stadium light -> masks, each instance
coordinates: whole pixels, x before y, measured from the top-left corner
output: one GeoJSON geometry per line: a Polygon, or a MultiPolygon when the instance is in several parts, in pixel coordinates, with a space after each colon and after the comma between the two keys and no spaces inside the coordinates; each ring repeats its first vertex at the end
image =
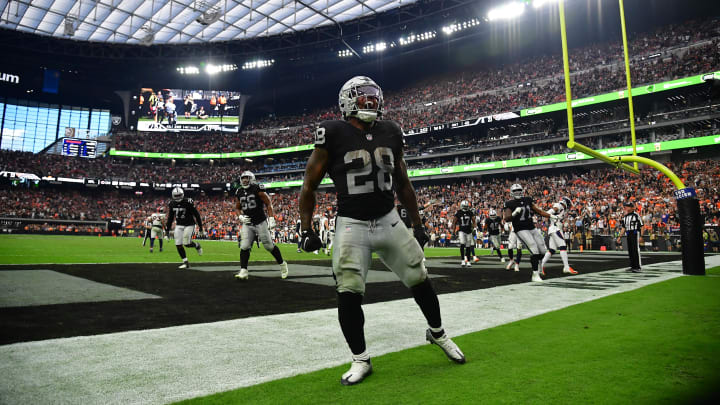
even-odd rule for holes
{"type": "Polygon", "coordinates": [[[199,74],[200,72],[199,68],[198,68],[194,66],[185,66],[183,67],[177,67],[176,70],[181,74],[199,74]]]}
{"type": "Polygon", "coordinates": [[[375,44],[369,44],[363,47],[362,50],[363,54],[378,52],[382,52],[386,50],[388,46],[386,42],[379,42],[375,44]]]}
{"type": "Polygon", "coordinates": [[[508,3],[490,10],[488,13],[487,17],[489,21],[503,20],[507,20],[511,19],[516,18],[523,14],[525,10],[525,3],[515,1],[515,2],[508,3]]]}
{"type": "Polygon", "coordinates": [[[346,57],[350,57],[353,55],[351,51],[346,49],[337,52],[338,57],[344,58],[346,57]]]}
{"type": "Polygon", "coordinates": [[[455,23],[447,26],[442,26],[442,30],[446,35],[450,35],[456,32],[464,30],[470,28],[474,27],[480,24],[480,20],[473,18],[467,21],[455,23]]]}
{"type": "Polygon", "coordinates": [[[420,42],[432,39],[436,37],[436,31],[428,31],[421,34],[411,34],[406,37],[401,37],[399,40],[399,45],[403,46],[411,44],[415,42],[420,42]]]}
{"type": "Polygon", "coordinates": [[[207,73],[211,75],[222,72],[227,72],[237,70],[237,65],[233,64],[225,64],[221,65],[207,64],[205,68],[206,73],[207,73]]]}
{"type": "Polygon", "coordinates": [[[256,69],[260,69],[272,66],[275,62],[274,58],[269,60],[259,60],[247,62],[244,63],[242,67],[243,70],[256,69]]]}

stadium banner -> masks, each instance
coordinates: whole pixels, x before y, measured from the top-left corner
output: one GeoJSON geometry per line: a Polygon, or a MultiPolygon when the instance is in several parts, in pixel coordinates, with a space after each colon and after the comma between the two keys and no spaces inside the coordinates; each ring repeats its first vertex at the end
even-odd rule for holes
{"type": "MultiPolygon", "coordinates": [[[[665,82],[637,87],[632,89],[633,96],[638,96],[660,92],[693,85],[701,84],[708,80],[720,76],[720,72],[712,72],[674,80],[665,82]]],[[[614,92],[578,99],[572,101],[572,107],[579,107],[624,99],[627,98],[626,89],[614,92]]],[[[552,104],[521,110],[519,114],[523,117],[567,109],[566,108],[566,102],[561,102],[552,104]]]]}
{"type": "MultiPolygon", "coordinates": [[[[501,161],[487,162],[437,168],[419,169],[408,170],[409,177],[420,177],[437,175],[454,174],[518,167],[560,163],[593,159],[593,157],[579,152],[572,152],[568,153],[536,157],[515,159],[501,161]]],[[[720,134],[708,136],[637,145],[638,154],[720,144],[720,134]]],[[[632,146],[626,146],[598,150],[598,152],[607,156],[615,156],[632,155],[632,146]]],[[[264,188],[285,188],[302,186],[303,180],[264,183],[264,188]]],[[[330,184],[333,182],[328,178],[324,178],[321,184],[330,184]]]]}
{"type": "Polygon", "coordinates": [[[314,149],[314,143],[307,145],[300,145],[273,149],[245,152],[215,153],[170,153],[125,151],[110,149],[109,155],[114,156],[134,157],[145,158],[178,159],[215,159],[238,158],[261,156],[287,153],[314,149]]]}
{"type": "Polygon", "coordinates": [[[457,129],[504,120],[512,119],[520,117],[519,112],[508,112],[496,114],[475,118],[452,122],[411,129],[404,132],[404,136],[410,136],[424,134],[436,131],[440,131],[448,129],[457,129]]]}

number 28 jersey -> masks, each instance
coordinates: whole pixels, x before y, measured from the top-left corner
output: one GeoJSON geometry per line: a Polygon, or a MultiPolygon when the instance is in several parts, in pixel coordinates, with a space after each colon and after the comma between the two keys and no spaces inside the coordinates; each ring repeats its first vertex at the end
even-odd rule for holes
{"type": "Polygon", "coordinates": [[[394,198],[392,177],[395,167],[395,158],[401,155],[404,142],[402,130],[398,124],[392,121],[381,120],[374,123],[368,131],[363,131],[344,121],[336,120],[323,122],[316,130],[315,147],[326,149],[328,153],[328,165],[327,170],[336,188],[338,208],[337,215],[362,220],[379,218],[394,209],[394,198]]]}
{"type": "Polygon", "coordinates": [[[266,220],[266,216],[264,208],[264,203],[258,194],[264,190],[263,187],[257,184],[252,184],[247,188],[239,187],[236,191],[235,195],[244,215],[249,216],[253,225],[259,224],[266,220]]]}
{"type": "Polygon", "coordinates": [[[533,217],[534,212],[531,208],[535,201],[530,197],[525,196],[519,199],[513,199],[506,202],[504,208],[509,209],[512,213],[518,208],[522,209],[520,213],[516,216],[513,216],[512,221],[513,228],[515,232],[522,230],[531,230],[535,228],[533,217]]]}

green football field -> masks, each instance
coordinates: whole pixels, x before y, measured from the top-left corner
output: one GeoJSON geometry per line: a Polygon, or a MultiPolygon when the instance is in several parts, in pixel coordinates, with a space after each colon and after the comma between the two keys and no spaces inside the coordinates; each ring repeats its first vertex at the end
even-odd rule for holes
{"type": "MultiPolygon", "coordinates": [[[[511,323],[453,338],[469,357],[465,366],[437,360],[442,355],[435,346],[427,345],[373,357],[374,373],[358,386],[344,387],[339,382],[340,375],[349,367],[345,365],[190,400],[185,403],[220,404],[417,404],[436,403],[459,404],[481,403],[564,404],[606,403],[671,404],[703,403],[720,394],[720,368],[716,365],[720,354],[720,271],[720,267],[707,270],[709,275],[680,277],[511,323]]],[[[150,254],[138,238],[1,235],[0,240],[0,264],[40,263],[100,263],[177,262],[179,258],[170,240],[164,252],[150,254]]],[[[190,261],[224,262],[238,260],[238,245],[232,242],[203,241],[205,253],[201,258],[190,251],[190,261]]],[[[281,249],[288,260],[327,259],[321,255],[296,252],[295,245],[282,245],[281,249]]],[[[458,249],[426,249],[427,256],[455,256],[458,249]]],[[[273,260],[263,248],[253,248],[252,260],[273,260]]]]}
{"type": "MultiPolygon", "coordinates": [[[[155,241],[154,253],[149,253],[149,239],[143,248],[142,239],[135,237],[114,237],[25,235],[0,235],[0,264],[93,263],[156,263],[181,261],[172,240],[164,241],[164,251],[159,253],[159,240],[155,241]]],[[[239,250],[237,242],[200,240],[204,252],[203,256],[198,256],[192,251],[188,251],[189,260],[193,262],[220,262],[239,261],[239,250]]],[[[296,244],[280,244],[280,248],[285,259],[289,261],[302,260],[326,259],[329,257],[322,254],[317,255],[304,252],[298,254],[296,244]]],[[[459,256],[458,248],[425,248],[426,257],[459,256]]],[[[255,246],[252,251],[251,261],[275,261],[270,253],[263,248],[255,246]]],[[[479,254],[487,254],[488,250],[475,250],[479,254]]]]}

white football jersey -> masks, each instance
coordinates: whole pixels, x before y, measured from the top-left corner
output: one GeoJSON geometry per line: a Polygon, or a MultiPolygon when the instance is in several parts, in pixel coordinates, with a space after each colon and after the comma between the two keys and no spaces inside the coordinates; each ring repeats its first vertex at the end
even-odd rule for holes
{"type": "Polygon", "coordinates": [[[549,211],[549,213],[558,216],[557,220],[550,220],[551,228],[550,226],[549,232],[554,232],[560,230],[562,230],[563,226],[563,222],[566,212],[563,205],[559,203],[555,203],[549,211]]]}
{"type": "Polygon", "coordinates": [[[329,230],[333,232],[335,231],[335,219],[334,217],[329,219],[329,230]]]}

